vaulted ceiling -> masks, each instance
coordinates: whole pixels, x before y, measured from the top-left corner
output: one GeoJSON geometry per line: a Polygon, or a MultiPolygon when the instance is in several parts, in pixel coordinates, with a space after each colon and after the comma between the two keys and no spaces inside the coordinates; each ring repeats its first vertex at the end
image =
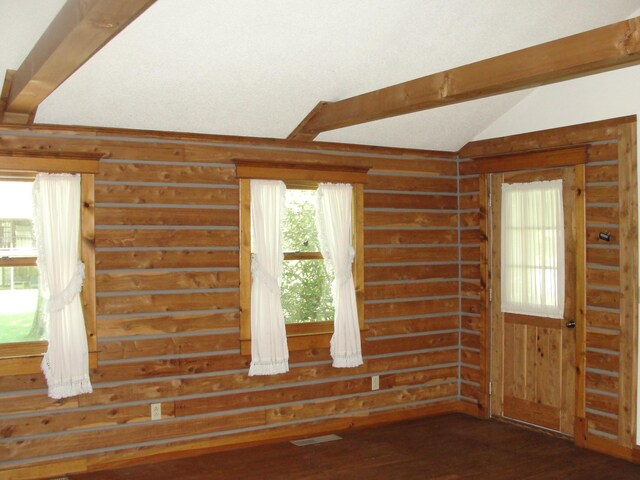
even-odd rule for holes
{"type": "MultiPolygon", "coordinates": [[[[640,0],[398,0],[393,2],[381,0],[159,0],[89,60],[38,106],[35,123],[96,126],[285,138],[320,100],[335,101],[365,92],[606,25],[627,18],[640,7],[640,0]]],[[[317,140],[432,149],[456,150],[528,95],[526,90],[320,133],[317,140]]],[[[18,67],[60,9],[65,0],[0,0],[0,72],[18,67]]]]}

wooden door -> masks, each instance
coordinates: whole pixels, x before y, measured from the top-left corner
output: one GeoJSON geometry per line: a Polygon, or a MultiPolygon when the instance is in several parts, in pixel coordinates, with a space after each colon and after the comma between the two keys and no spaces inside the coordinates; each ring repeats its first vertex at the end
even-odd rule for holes
{"type": "Polygon", "coordinates": [[[493,174],[491,180],[491,311],[492,333],[492,414],[550,429],[572,436],[574,432],[576,405],[575,397],[576,353],[576,259],[581,257],[576,255],[576,199],[579,191],[576,187],[576,169],[581,166],[533,171],[493,174]],[[527,182],[563,179],[563,205],[565,224],[565,293],[564,318],[560,319],[501,312],[500,280],[501,250],[500,225],[502,184],[527,182]]]}

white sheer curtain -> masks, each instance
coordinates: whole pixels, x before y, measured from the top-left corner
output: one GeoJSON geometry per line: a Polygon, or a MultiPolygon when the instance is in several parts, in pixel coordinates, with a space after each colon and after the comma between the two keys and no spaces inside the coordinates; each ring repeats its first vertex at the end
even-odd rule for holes
{"type": "Polygon", "coordinates": [[[359,324],[352,268],[355,252],[351,243],[352,237],[352,186],[347,184],[323,184],[319,185],[317,192],[316,220],[321,249],[327,269],[333,272],[334,276],[332,287],[333,304],[335,309],[334,326],[334,333],[331,340],[331,353],[333,360],[333,366],[338,368],[355,367],[362,364],[359,324]]]}
{"type": "Polygon", "coordinates": [[[564,268],[564,226],[562,192],[562,180],[508,184],[502,184],[501,245],[501,307],[504,312],[559,318],[563,318],[565,277],[564,268]]]}
{"type": "Polygon", "coordinates": [[[92,392],[89,374],[88,346],[80,296],[84,275],[84,266],[79,257],[79,240],[81,197],[80,175],[39,173],[34,183],[34,227],[38,252],[38,265],[43,295],[46,301],[45,312],[45,323],[48,329],[48,348],[41,365],[48,384],[49,397],[56,399],[92,392]]]}
{"type": "Polygon", "coordinates": [[[281,302],[279,277],[282,269],[283,253],[281,227],[285,212],[285,203],[286,187],[282,181],[262,180],[250,180],[251,196],[252,267],[251,310],[251,341],[252,357],[249,375],[271,375],[288,371],[288,349],[284,318],[281,302]]]}

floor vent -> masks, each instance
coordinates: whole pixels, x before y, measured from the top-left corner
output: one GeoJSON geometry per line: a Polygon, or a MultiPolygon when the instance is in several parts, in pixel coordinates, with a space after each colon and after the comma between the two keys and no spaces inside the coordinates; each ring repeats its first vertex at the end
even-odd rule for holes
{"type": "Polygon", "coordinates": [[[310,438],[291,441],[291,443],[297,446],[303,446],[314,445],[318,444],[342,439],[342,437],[334,434],[319,436],[310,438]]]}

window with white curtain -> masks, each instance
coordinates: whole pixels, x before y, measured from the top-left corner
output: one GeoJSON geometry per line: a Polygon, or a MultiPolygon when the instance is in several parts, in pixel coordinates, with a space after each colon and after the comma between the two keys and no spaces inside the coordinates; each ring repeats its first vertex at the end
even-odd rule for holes
{"type": "MultiPolygon", "coordinates": [[[[33,374],[44,373],[49,387],[49,395],[54,399],[91,391],[88,368],[97,365],[95,311],[95,279],[93,203],[94,174],[98,167],[97,160],[90,156],[86,162],[80,160],[75,164],[82,173],[77,175],[37,173],[29,170],[0,170],[0,375],[33,374]],[[84,267],[90,272],[81,291],[84,267]]],[[[56,159],[51,159],[51,168],[56,167],[56,159]]]]}
{"type": "Polygon", "coordinates": [[[336,367],[353,367],[362,363],[360,333],[364,326],[364,235],[363,222],[364,186],[369,168],[327,164],[270,162],[242,159],[235,159],[236,175],[240,182],[240,342],[242,355],[251,355],[255,373],[250,367],[250,374],[269,374],[276,370],[285,371],[285,351],[329,348],[336,367]],[[277,248],[270,247],[269,251],[274,252],[281,261],[262,276],[264,264],[273,253],[258,254],[256,233],[266,245],[267,223],[261,223],[279,210],[279,221],[282,236],[279,240],[270,232],[268,236],[277,248]],[[271,181],[281,185],[267,207],[262,195],[254,197],[253,186],[256,180],[271,181]],[[271,285],[269,291],[277,291],[278,305],[272,309],[259,306],[254,285],[271,285]],[[275,323],[284,325],[286,337],[282,336],[279,327],[262,328],[275,323]],[[297,283],[309,273],[307,288],[297,283]],[[307,302],[304,296],[310,294],[316,297],[307,302]],[[266,318],[263,313],[271,310],[273,314],[266,318]],[[266,213],[255,216],[260,208],[266,213]],[[256,262],[261,263],[263,268],[256,268],[256,262]],[[259,344],[253,343],[259,335],[259,344]]]}
{"type": "Polygon", "coordinates": [[[335,184],[321,183],[304,188],[286,187],[284,182],[276,180],[250,180],[251,225],[244,224],[243,228],[250,228],[251,278],[251,362],[249,375],[270,375],[288,371],[288,346],[285,324],[296,327],[294,335],[298,340],[304,334],[319,334],[332,332],[330,347],[334,368],[354,367],[362,364],[359,320],[353,270],[355,251],[353,247],[353,187],[349,184],[335,184]],[[320,328],[331,330],[303,329],[310,324],[320,324],[320,328]]]}
{"type": "Polygon", "coordinates": [[[502,184],[501,234],[501,308],[503,312],[558,318],[563,318],[565,277],[564,266],[564,222],[562,192],[562,180],[522,183],[502,184]]]}

